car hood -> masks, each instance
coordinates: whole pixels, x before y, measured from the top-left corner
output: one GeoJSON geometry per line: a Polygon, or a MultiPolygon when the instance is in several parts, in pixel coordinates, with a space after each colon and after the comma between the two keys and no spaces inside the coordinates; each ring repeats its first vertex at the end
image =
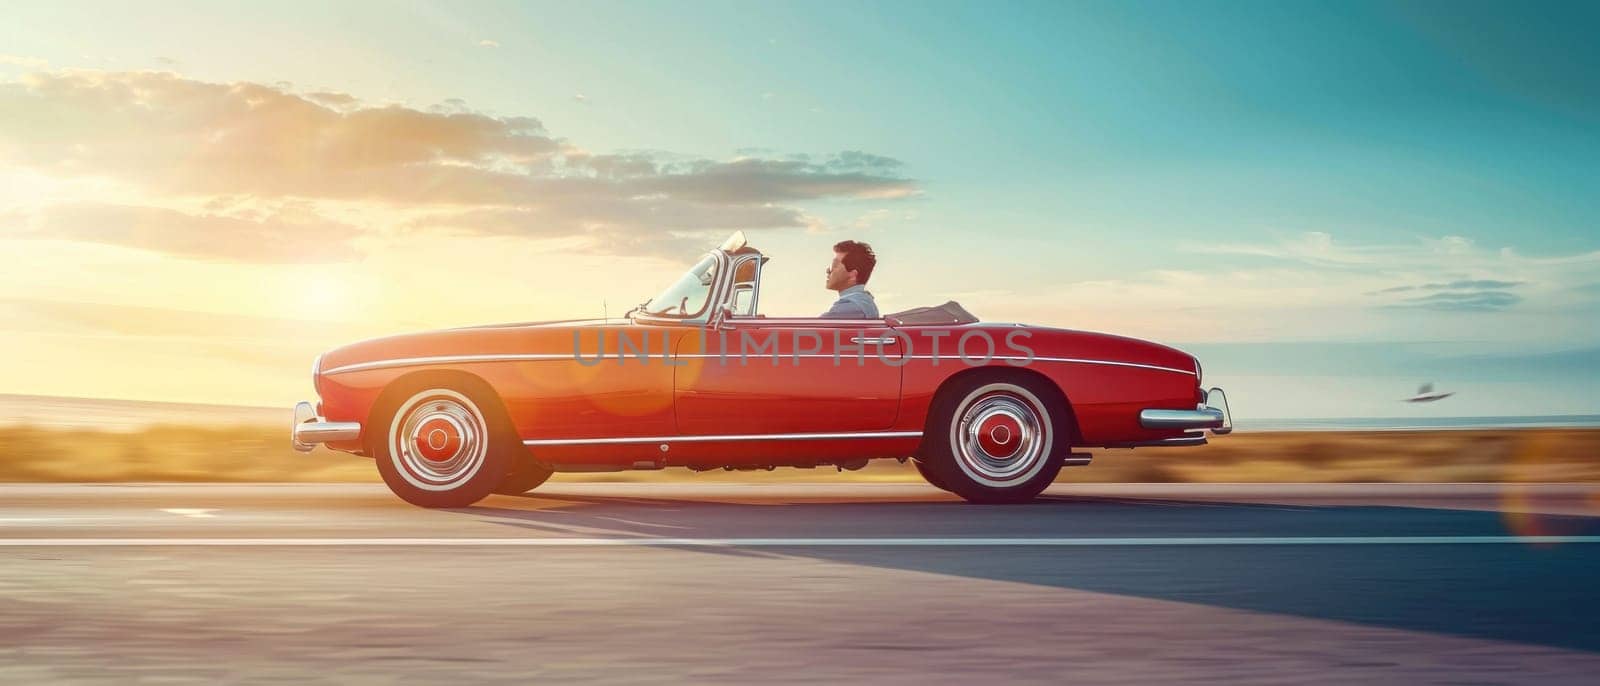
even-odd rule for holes
{"type": "MultiPolygon", "coordinates": [[[[321,357],[317,367],[318,372],[356,364],[388,360],[469,355],[528,354],[571,354],[574,348],[574,331],[608,327],[622,328],[632,326],[628,320],[576,319],[510,323],[464,327],[402,334],[360,341],[328,351],[321,357]]],[[[585,333],[584,340],[593,340],[585,333]]]]}

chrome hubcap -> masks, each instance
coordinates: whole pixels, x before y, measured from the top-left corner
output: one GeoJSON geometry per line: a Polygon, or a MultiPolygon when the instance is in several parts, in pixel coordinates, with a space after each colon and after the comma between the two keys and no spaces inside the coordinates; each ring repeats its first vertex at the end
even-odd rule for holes
{"type": "Polygon", "coordinates": [[[1025,431],[1017,417],[1007,411],[995,411],[980,421],[974,423],[977,445],[983,453],[998,459],[1008,459],[1016,454],[1022,443],[1022,436],[1025,431]]]}
{"type": "Polygon", "coordinates": [[[1048,453],[1050,436],[1046,425],[1046,416],[1038,399],[1023,389],[1007,384],[995,384],[980,390],[964,402],[957,424],[951,430],[958,465],[974,480],[992,486],[1006,486],[1027,480],[1039,471],[1048,453]]]}
{"type": "Polygon", "coordinates": [[[472,402],[454,391],[434,390],[418,394],[403,405],[392,428],[390,438],[390,453],[401,473],[411,484],[426,490],[446,490],[459,486],[478,472],[487,456],[487,425],[472,402]]]}

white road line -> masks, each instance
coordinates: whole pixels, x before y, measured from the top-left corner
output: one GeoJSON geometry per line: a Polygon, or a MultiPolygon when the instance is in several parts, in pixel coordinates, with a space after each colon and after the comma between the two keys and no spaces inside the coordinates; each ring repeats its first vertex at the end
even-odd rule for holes
{"type": "Polygon", "coordinates": [[[1600,544],[1600,536],[1411,536],[1343,537],[1318,537],[1064,538],[591,538],[569,537],[529,538],[127,538],[0,538],[0,547],[77,547],[190,546],[249,547],[291,546],[296,547],[417,546],[591,547],[1073,547],[1245,546],[1326,545],[1472,545],[1495,544],[1600,544]]]}
{"type": "Polygon", "coordinates": [[[167,513],[192,518],[213,518],[217,515],[211,514],[217,510],[214,508],[162,508],[161,511],[167,513]]]}

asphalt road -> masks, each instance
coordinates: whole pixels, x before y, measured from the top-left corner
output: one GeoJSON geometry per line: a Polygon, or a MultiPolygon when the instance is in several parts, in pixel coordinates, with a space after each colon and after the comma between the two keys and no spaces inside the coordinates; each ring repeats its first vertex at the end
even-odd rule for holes
{"type": "Polygon", "coordinates": [[[379,486],[233,485],[0,485],[0,683],[633,683],[872,682],[917,684],[1226,682],[1593,683],[1600,658],[1600,486],[1058,486],[1033,506],[971,506],[923,485],[561,484],[451,512],[406,507],[379,486]]]}

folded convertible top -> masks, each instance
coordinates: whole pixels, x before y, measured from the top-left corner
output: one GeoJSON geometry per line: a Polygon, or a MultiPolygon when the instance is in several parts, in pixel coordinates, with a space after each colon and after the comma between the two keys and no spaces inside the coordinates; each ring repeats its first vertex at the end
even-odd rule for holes
{"type": "Polygon", "coordinates": [[[884,320],[891,326],[912,325],[916,326],[929,325],[954,325],[975,323],[980,320],[955,301],[948,301],[942,305],[916,308],[885,315],[884,320]]]}

